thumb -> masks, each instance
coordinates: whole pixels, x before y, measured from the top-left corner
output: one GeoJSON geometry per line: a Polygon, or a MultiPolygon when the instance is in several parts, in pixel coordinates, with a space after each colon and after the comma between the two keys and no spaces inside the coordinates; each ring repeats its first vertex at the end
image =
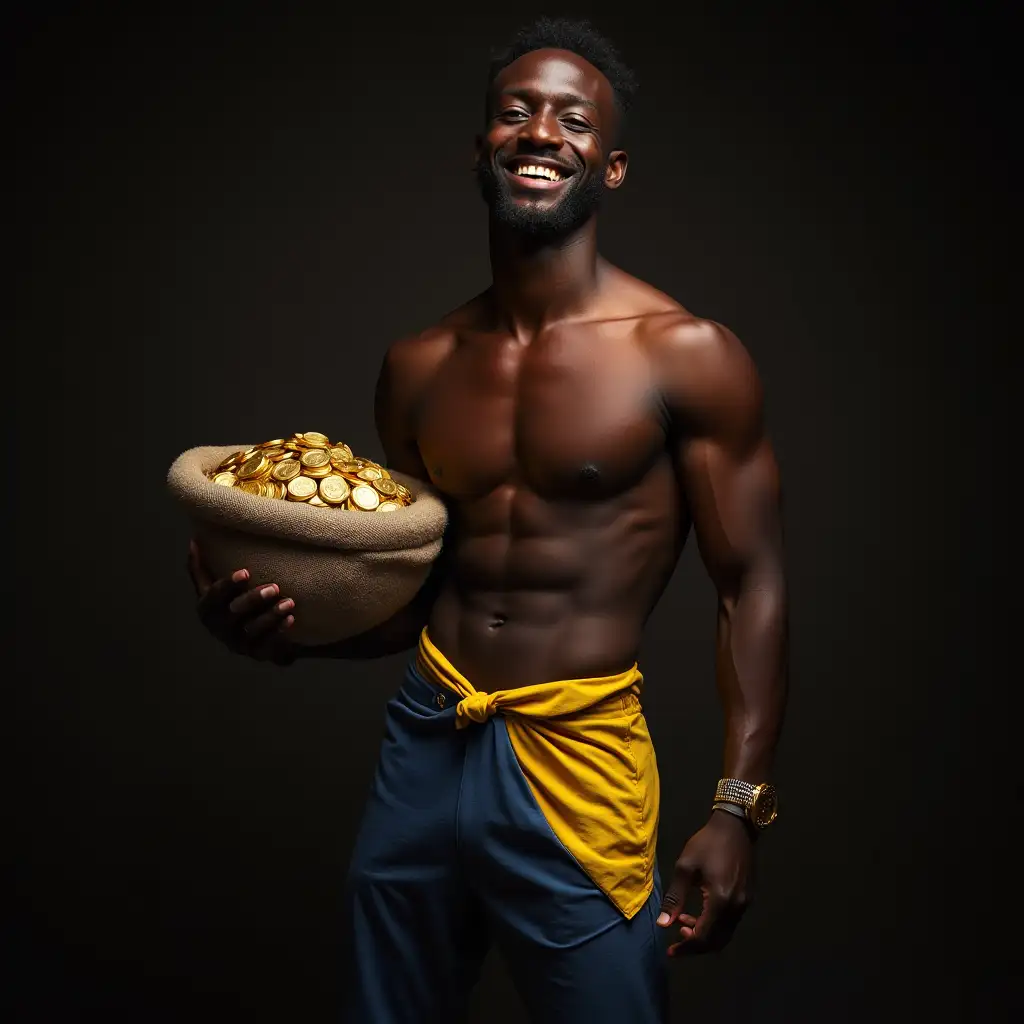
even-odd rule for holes
{"type": "Polygon", "coordinates": [[[682,913],[686,897],[691,885],[691,871],[677,867],[671,884],[664,894],[661,903],[660,913],[656,924],[663,927],[671,925],[682,913]]]}

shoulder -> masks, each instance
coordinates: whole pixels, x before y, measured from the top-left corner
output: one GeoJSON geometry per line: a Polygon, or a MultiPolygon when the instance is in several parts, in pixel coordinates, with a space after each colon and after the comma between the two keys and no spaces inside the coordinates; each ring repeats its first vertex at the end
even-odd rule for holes
{"type": "Polygon", "coordinates": [[[671,414],[690,430],[745,433],[760,430],[763,401],[762,387],[754,362],[747,349],[730,329],[717,322],[693,316],[682,309],[646,316],[639,329],[639,340],[651,364],[656,385],[671,414]]]}
{"type": "Polygon", "coordinates": [[[451,314],[434,325],[399,338],[389,345],[383,357],[374,392],[374,417],[378,434],[389,466],[421,479],[427,479],[415,442],[417,413],[437,372],[457,344],[458,328],[450,322],[451,314]]]}
{"type": "Polygon", "coordinates": [[[425,376],[429,378],[457,347],[460,333],[471,329],[479,322],[482,296],[477,296],[441,317],[436,323],[416,332],[401,337],[391,343],[385,353],[382,372],[407,378],[419,379],[425,376]]]}
{"type": "Polygon", "coordinates": [[[644,317],[639,325],[638,336],[641,344],[656,366],[668,372],[683,370],[705,376],[721,377],[724,384],[728,379],[743,378],[756,373],[753,362],[747,349],[730,329],[714,321],[696,317],[681,308],[652,314],[644,317]]]}
{"type": "Polygon", "coordinates": [[[382,361],[377,387],[378,393],[385,392],[397,398],[414,398],[428,383],[457,346],[460,331],[469,323],[474,299],[441,318],[437,323],[394,340],[387,348],[382,361]]]}
{"type": "Polygon", "coordinates": [[[430,374],[447,356],[455,345],[456,334],[454,330],[440,323],[395,340],[389,345],[384,357],[382,371],[392,376],[398,375],[403,378],[411,376],[418,377],[424,374],[430,374]]]}

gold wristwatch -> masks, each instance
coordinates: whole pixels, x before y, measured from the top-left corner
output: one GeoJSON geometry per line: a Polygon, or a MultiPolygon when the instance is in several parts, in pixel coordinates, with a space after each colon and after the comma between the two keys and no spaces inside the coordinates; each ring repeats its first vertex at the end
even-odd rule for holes
{"type": "Polygon", "coordinates": [[[763,829],[776,820],[778,808],[776,788],[770,784],[764,783],[757,785],[737,779],[719,779],[715,795],[714,808],[729,811],[745,818],[759,829],[763,829]]]}

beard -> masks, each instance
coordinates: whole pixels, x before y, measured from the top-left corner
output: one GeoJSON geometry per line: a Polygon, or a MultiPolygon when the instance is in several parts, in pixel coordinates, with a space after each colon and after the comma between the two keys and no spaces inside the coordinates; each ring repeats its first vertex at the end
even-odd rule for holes
{"type": "Polygon", "coordinates": [[[504,176],[485,155],[480,155],[475,166],[475,175],[482,196],[496,222],[530,241],[542,244],[550,243],[565,237],[580,227],[600,209],[605,184],[600,176],[578,177],[566,186],[561,196],[552,207],[542,208],[515,200],[504,176]]]}

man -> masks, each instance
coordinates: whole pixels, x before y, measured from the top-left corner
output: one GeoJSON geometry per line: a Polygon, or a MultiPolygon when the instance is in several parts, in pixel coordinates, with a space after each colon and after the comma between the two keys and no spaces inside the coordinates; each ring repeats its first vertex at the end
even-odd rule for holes
{"type": "Polygon", "coordinates": [[[345,1021],[385,1024],[461,1019],[489,941],[497,942],[533,1020],[648,1023],[667,1020],[665,964],[655,925],[679,927],[669,955],[721,949],[750,899],[754,836],[774,815],[770,773],[785,702],[786,599],[782,564],[778,469],[763,427],[761,387],[748,354],[732,334],[602,260],[596,248],[596,214],[603,195],[626,181],[627,155],[616,145],[634,82],[612,47],[584,23],[542,21],[522,31],[493,67],[476,171],[489,211],[492,286],[421,334],[398,341],[387,352],[376,389],[376,424],[389,467],[431,482],[450,505],[450,525],[442,554],[416,601],[383,626],[333,647],[310,650],[288,645],[287,630],[301,610],[271,582],[251,590],[245,569],[214,583],[193,544],[190,562],[204,622],[235,650],[285,663],[297,656],[371,657],[417,648],[400,691],[388,704],[385,738],[346,884],[345,1021]],[[664,895],[655,860],[660,780],[639,699],[643,681],[635,661],[644,624],[672,572],[691,526],[718,594],[718,683],[726,718],[723,782],[707,781],[710,819],[685,845],[664,895]],[[683,912],[691,889],[704,897],[699,916],[683,912]]]}

